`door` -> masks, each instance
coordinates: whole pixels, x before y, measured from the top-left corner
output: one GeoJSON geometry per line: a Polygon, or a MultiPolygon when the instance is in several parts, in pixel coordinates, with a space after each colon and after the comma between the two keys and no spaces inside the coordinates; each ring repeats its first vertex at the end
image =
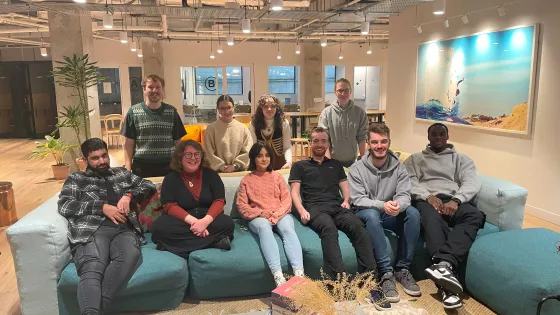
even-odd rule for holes
{"type": "Polygon", "coordinates": [[[29,76],[31,95],[31,102],[33,111],[34,131],[36,137],[42,137],[53,132],[55,130],[57,121],[57,109],[55,93],[54,78],[49,74],[52,70],[52,62],[29,63],[29,76]]]}

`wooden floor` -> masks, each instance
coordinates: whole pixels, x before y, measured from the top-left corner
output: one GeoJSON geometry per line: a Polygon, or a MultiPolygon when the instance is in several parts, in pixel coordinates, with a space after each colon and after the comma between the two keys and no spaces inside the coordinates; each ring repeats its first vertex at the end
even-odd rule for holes
{"type": "MultiPolygon", "coordinates": [[[[35,145],[34,140],[18,139],[0,139],[0,181],[12,181],[15,195],[18,218],[22,217],[34,209],[61,189],[64,181],[57,181],[52,178],[52,172],[50,166],[54,162],[51,157],[41,160],[25,161],[35,145]]],[[[6,236],[5,227],[0,229],[0,315],[21,314],[19,307],[19,299],[13,262],[6,236]]],[[[529,215],[525,215],[523,228],[543,227],[560,232],[560,226],[529,215]]],[[[110,153],[119,165],[123,165],[123,150],[111,149],[110,153]]]]}

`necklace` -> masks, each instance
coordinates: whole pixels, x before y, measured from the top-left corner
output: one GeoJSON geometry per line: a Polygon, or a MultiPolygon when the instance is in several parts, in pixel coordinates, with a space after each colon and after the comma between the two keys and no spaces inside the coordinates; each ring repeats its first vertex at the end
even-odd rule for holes
{"type": "Polygon", "coordinates": [[[189,187],[193,188],[192,187],[194,186],[192,182],[193,181],[188,180],[189,184],[189,187]]]}

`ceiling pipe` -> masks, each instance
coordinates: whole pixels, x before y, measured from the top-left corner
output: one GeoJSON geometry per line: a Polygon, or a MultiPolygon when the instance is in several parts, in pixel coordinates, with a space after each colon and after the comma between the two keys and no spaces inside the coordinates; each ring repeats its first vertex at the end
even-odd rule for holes
{"type": "Polygon", "coordinates": [[[315,19],[313,20],[308,22],[293,29],[290,31],[294,32],[302,28],[312,24],[315,22],[320,21],[319,19],[315,19]]]}
{"type": "Polygon", "coordinates": [[[35,32],[44,33],[48,33],[49,31],[48,27],[46,28],[42,27],[44,28],[27,28],[7,29],[0,29],[0,34],[11,34],[30,33],[37,33],[35,32]]]}
{"type": "Polygon", "coordinates": [[[161,27],[162,25],[162,31],[161,35],[164,37],[167,37],[168,35],[168,28],[167,17],[166,15],[162,15],[161,17],[162,21],[161,27]]]}
{"type": "Polygon", "coordinates": [[[0,23],[16,25],[21,26],[35,27],[42,28],[48,25],[43,24],[40,24],[32,22],[18,20],[10,17],[11,18],[8,18],[0,19],[0,23]]]}
{"type": "Polygon", "coordinates": [[[94,38],[108,40],[113,41],[120,42],[120,39],[117,39],[104,36],[99,35],[95,35],[95,33],[93,36],[94,38]]]}
{"type": "Polygon", "coordinates": [[[21,44],[33,45],[45,47],[50,47],[50,44],[48,43],[43,43],[35,41],[26,40],[20,39],[11,38],[7,37],[0,37],[0,42],[16,43],[21,44]]]}
{"type": "MultiPolygon", "coordinates": [[[[28,16],[16,13],[9,13],[8,16],[13,17],[29,20],[29,21],[42,22],[47,23],[48,21],[47,19],[43,19],[36,17],[28,16]]],[[[2,16],[1,14],[0,16],[2,16]]]]}
{"type": "MultiPolygon", "coordinates": [[[[220,37],[218,38],[223,38],[226,36],[212,33],[208,33],[204,35],[202,35],[190,32],[169,32],[169,37],[171,38],[175,37],[180,38],[194,38],[192,39],[201,38],[210,38],[214,39],[220,37]]],[[[257,37],[250,34],[244,34],[243,33],[234,35],[236,39],[243,39],[247,38],[252,39],[270,39],[295,41],[297,39],[293,36],[277,35],[270,33],[272,35],[260,35],[257,37]]],[[[303,41],[304,40],[320,40],[322,36],[303,36],[299,38],[303,41]]],[[[341,33],[340,37],[329,37],[329,40],[336,40],[346,38],[343,40],[347,40],[347,33],[341,33]]],[[[370,34],[369,37],[375,38],[376,37],[380,37],[384,38],[388,37],[388,34],[384,34],[378,35],[374,34],[370,34]]],[[[358,38],[355,40],[361,40],[364,38],[358,38]]]]}

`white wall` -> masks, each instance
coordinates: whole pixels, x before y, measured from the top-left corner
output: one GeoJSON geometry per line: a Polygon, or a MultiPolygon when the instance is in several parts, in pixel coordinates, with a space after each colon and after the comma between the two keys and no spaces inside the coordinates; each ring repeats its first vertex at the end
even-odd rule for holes
{"type": "MultiPolygon", "coordinates": [[[[527,138],[453,126],[449,127],[450,141],[456,145],[458,150],[470,156],[475,162],[480,172],[516,183],[527,188],[529,193],[526,211],[540,218],[560,224],[560,209],[556,204],[557,200],[555,195],[560,189],[560,143],[558,139],[560,108],[557,103],[556,93],[560,79],[560,37],[556,34],[560,26],[560,0],[524,0],[517,4],[506,6],[506,16],[499,17],[496,9],[475,13],[468,16],[470,22],[464,26],[459,18],[450,20],[450,27],[446,29],[441,22],[424,25],[422,34],[416,33],[416,12],[414,8],[390,19],[389,68],[387,86],[387,121],[392,130],[392,145],[409,152],[421,151],[427,143],[427,129],[429,123],[418,122],[414,120],[415,104],[416,53],[418,44],[426,41],[468,35],[487,30],[497,30],[514,26],[541,23],[541,42],[540,67],[537,79],[532,135],[527,138]]],[[[478,0],[464,1],[464,12],[461,8],[461,1],[447,0],[447,15],[454,16],[466,12],[479,10],[501,4],[498,0],[478,0]]],[[[431,4],[425,4],[418,8],[418,22],[427,22],[437,19],[431,12],[431,4]]]]}

